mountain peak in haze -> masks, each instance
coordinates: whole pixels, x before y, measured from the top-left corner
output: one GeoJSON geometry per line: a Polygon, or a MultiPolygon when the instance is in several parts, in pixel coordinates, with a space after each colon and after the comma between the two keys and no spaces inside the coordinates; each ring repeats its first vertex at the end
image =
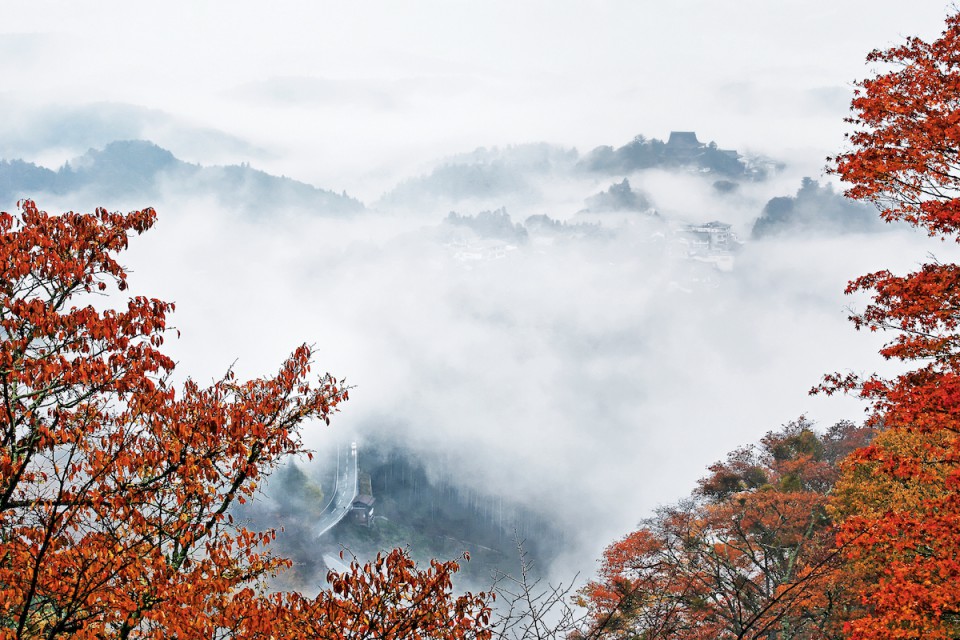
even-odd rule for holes
{"type": "Polygon", "coordinates": [[[162,148],[152,142],[145,140],[119,140],[108,143],[102,150],[91,149],[80,159],[88,159],[100,165],[137,167],[141,170],[147,169],[160,170],[181,163],[170,151],[162,148]]]}
{"type": "Polygon", "coordinates": [[[254,216],[279,209],[294,209],[316,214],[349,214],[364,210],[364,205],[354,198],[289,178],[274,175],[252,168],[248,164],[205,167],[180,160],[167,150],[147,140],[120,140],[109,143],[101,149],[91,149],[54,171],[23,160],[0,161],[0,202],[7,204],[25,197],[36,197],[41,194],[66,195],[81,191],[88,196],[111,207],[111,201],[125,201],[131,198],[155,200],[164,197],[212,196],[230,209],[254,216]]]}
{"type": "Polygon", "coordinates": [[[654,138],[637,135],[628,143],[616,149],[611,146],[600,146],[595,148],[584,157],[578,165],[585,171],[600,173],[628,173],[644,169],[659,168],[667,169],[689,168],[730,178],[762,179],[765,175],[750,166],[736,150],[719,148],[716,142],[702,143],[694,131],[671,131],[667,142],[654,138]]]}

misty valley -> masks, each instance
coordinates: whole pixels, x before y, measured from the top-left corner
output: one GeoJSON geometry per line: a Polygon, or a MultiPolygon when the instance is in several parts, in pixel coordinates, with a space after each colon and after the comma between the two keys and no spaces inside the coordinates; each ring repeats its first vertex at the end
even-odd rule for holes
{"type": "Polygon", "coordinates": [[[0,21],[0,64],[5,78],[0,133],[0,640],[278,640],[960,640],[960,9],[940,3],[865,0],[783,3],[731,1],[556,3],[545,2],[144,3],[11,3],[0,21]]]}
{"type": "MultiPolygon", "coordinates": [[[[329,572],[400,546],[419,562],[469,555],[456,579],[457,589],[486,590],[523,576],[561,587],[540,594],[571,613],[574,589],[589,589],[604,545],[642,521],[670,529],[661,515],[685,501],[706,466],[810,410],[786,400],[785,389],[817,381],[825,354],[849,355],[844,319],[834,313],[841,280],[865,254],[904,240],[881,224],[870,207],[848,200],[827,181],[795,174],[788,164],[702,143],[694,132],[673,132],[666,141],[638,136],[620,147],[600,146],[586,153],[545,143],[479,149],[440,160],[367,203],[345,193],[241,165],[200,166],[145,140],[112,141],[51,169],[19,157],[0,161],[0,197],[8,209],[27,195],[52,208],[104,207],[123,210],[153,204],[160,212],[156,239],[129,253],[133,273],[167,272],[142,287],[176,301],[178,322],[201,328],[169,345],[200,381],[243,352],[233,368],[253,375],[291,335],[316,335],[320,366],[346,375],[353,399],[331,426],[307,430],[305,440],[316,456],[292,460],[270,477],[258,499],[231,508],[232,518],[251,529],[279,529],[274,550],[293,561],[293,568],[275,578],[274,588],[317,594],[329,572]]],[[[775,467],[733,481],[780,487],[783,471],[775,467]]],[[[799,443],[817,428],[803,417],[777,436],[799,443]]],[[[844,415],[824,413],[827,446],[841,438],[844,415]]]]}

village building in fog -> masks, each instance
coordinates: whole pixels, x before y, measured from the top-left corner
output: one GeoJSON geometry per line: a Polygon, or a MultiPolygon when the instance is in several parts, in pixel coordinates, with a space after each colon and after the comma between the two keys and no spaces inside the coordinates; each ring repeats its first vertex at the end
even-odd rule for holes
{"type": "Polygon", "coordinates": [[[687,224],[677,230],[673,241],[681,248],[682,256],[697,261],[710,263],[721,271],[732,271],[734,260],[734,254],[743,244],[733,232],[730,224],[718,221],[713,221],[705,223],[687,224]]]}

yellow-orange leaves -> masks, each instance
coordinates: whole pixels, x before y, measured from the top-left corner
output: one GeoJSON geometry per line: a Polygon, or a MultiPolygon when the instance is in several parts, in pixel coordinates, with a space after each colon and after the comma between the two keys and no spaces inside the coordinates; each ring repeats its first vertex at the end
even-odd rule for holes
{"type": "MultiPolygon", "coordinates": [[[[933,262],[901,277],[885,270],[854,279],[847,291],[871,291],[872,302],[852,319],[858,329],[893,331],[896,337],[881,350],[882,357],[912,363],[915,368],[891,379],[842,375],[827,376],[825,390],[854,390],[872,403],[872,422],[886,429],[874,445],[857,453],[848,464],[831,505],[842,521],[838,541],[844,549],[845,569],[862,603],[846,629],[857,639],[910,638],[953,638],[960,634],[960,480],[958,473],[960,421],[960,266],[933,262]]],[[[875,203],[884,219],[906,221],[933,236],[960,241],[960,14],[949,15],[942,36],[930,42],[910,37],[903,45],[871,53],[868,60],[883,64],[887,70],[860,83],[852,104],[850,150],[834,159],[834,171],[850,184],[847,196],[875,203]]]]}

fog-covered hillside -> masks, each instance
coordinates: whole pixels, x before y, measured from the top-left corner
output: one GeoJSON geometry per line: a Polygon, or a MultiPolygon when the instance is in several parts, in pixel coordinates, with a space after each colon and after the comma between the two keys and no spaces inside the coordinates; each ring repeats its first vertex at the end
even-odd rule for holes
{"type": "Polygon", "coordinates": [[[206,167],[179,160],[169,151],[147,141],[139,140],[113,141],[101,149],[91,149],[54,170],[20,159],[0,159],[0,201],[9,206],[18,199],[29,197],[40,199],[43,195],[62,196],[77,194],[103,203],[136,201],[145,207],[166,193],[174,193],[181,197],[207,197],[215,199],[219,204],[247,215],[268,217],[278,210],[303,210],[318,214],[348,214],[363,211],[363,205],[355,199],[288,178],[276,176],[251,168],[248,164],[206,167]]]}
{"type": "MultiPolygon", "coordinates": [[[[636,512],[660,494],[654,487],[666,460],[695,474],[729,439],[724,430],[770,428],[762,404],[751,409],[752,418],[701,436],[684,463],[677,462],[673,435],[702,426],[747,383],[765,388],[770,378],[748,363],[766,362],[782,346],[773,327],[792,326],[830,336],[822,318],[779,314],[803,297],[808,313],[840,306],[832,297],[811,305],[804,283],[831,277],[826,265],[812,274],[804,256],[846,233],[862,234],[884,228],[828,186],[806,178],[798,186],[782,167],[700,143],[695,134],[680,133],[666,143],[639,137],[621,147],[587,153],[546,143],[482,149],[438,160],[428,174],[408,177],[370,207],[348,196],[242,165],[200,166],[147,141],[117,141],[74,158],[54,170],[23,159],[0,162],[2,197],[102,204],[110,208],[154,205],[161,212],[155,248],[132,254],[141,274],[162,255],[163,271],[141,285],[177,301],[181,326],[219,324],[214,336],[188,333],[173,346],[199,375],[212,375],[224,361],[216,344],[234,345],[233,356],[289,341],[291,335],[319,335],[328,368],[344,371],[359,386],[343,427],[361,441],[362,467],[385,520],[379,533],[345,524],[326,535],[327,546],[346,541],[362,550],[410,542],[426,553],[450,550],[440,539],[492,549],[483,567],[507,561],[515,529],[539,537],[529,545],[545,566],[577,553],[622,524],[613,511],[636,512]],[[624,497],[622,482],[641,477],[642,488],[624,497]],[[516,517],[490,519],[489,505],[516,517]],[[759,317],[771,332],[748,329],[759,317]],[[770,308],[770,281],[781,301],[770,308]],[[417,495],[435,506],[414,505],[417,495]],[[244,313],[228,314],[242,300],[244,313]]],[[[302,498],[331,492],[321,462],[267,484],[268,506],[248,516],[282,521],[289,532],[279,542],[308,576],[323,572],[309,539],[311,507],[302,498]]],[[[804,383],[816,378],[820,363],[807,366],[804,383]]]]}
{"type": "Polygon", "coordinates": [[[767,202],[752,228],[752,238],[761,239],[784,234],[819,234],[832,235],[836,234],[877,231],[884,227],[874,208],[848,199],[834,190],[831,184],[822,185],[810,178],[804,178],[795,195],[774,197],[767,202]]]}
{"type": "MultiPolygon", "coordinates": [[[[909,225],[956,226],[947,190],[955,176],[959,17],[942,2],[867,0],[633,2],[415,2],[137,3],[103,0],[95,3],[10,3],[0,24],[0,222],[8,226],[7,383],[14,469],[7,496],[5,621],[20,636],[342,635],[390,618],[416,635],[443,618],[445,597],[420,599],[416,587],[447,588],[444,563],[424,564],[427,586],[405,571],[372,617],[368,599],[341,619],[336,614],[365,593],[342,582],[312,603],[279,588],[316,594],[353,553],[365,561],[398,544],[419,560],[474,557],[452,590],[490,588],[492,570],[508,570],[518,536],[535,564],[520,575],[540,584],[600,579],[585,590],[553,590],[554,603],[601,603],[594,620],[622,635],[822,635],[908,633],[927,614],[957,636],[956,526],[940,526],[956,495],[942,499],[903,494],[902,475],[927,466],[878,464],[883,448],[841,465],[840,454],[864,443],[864,402],[906,399],[924,407],[953,398],[935,383],[928,394],[900,393],[901,356],[931,349],[921,386],[949,371],[953,316],[934,313],[960,263],[960,245],[925,236],[909,225]],[[304,370],[345,394],[329,416],[299,380],[304,370]],[[870,205],[910,198],[900,225],[880,222],[870,205]],[[863,603],[891,614],[882,630],[845,617],[863,603]],[[884,530],[875,536],[832,535],[863,516],[884,530]],[[810,393],[832,373],[855,393],[810,393]],[[294,571],[272,575],[270,549],[293,560],[294,571]],[[891,344],[918,316],[927,334],[891,344]],[[45,217],[104,208],[124,215],[45,217]],[[854,555],[856,576],[833,570],[854,555]],[[271,427],[278,446],[258,444],[271,427]],[[854,183],[865,205],[845,198],[854,183]],[[843,615],[816,618],[825,605],[843,615]]],[[[934,422],[906,412],[875,416],[892,434],[893,463],[934,422]]],[[[502,637],[571,637],[567,632],[500,627],[502,637]]],[[[400,552],[368,569],[388,572],[407,560],[400,552]]],[[[468,626],[473,614],[462,609],[438,626],[468,626]]]]}

